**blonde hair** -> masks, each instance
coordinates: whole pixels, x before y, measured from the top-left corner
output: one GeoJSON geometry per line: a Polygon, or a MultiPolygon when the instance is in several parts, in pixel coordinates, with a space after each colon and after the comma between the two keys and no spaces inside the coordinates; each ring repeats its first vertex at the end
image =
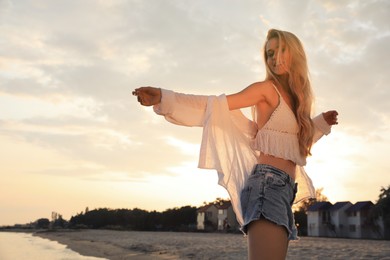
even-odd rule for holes
{"type": "MultiPolygon", "coordinates": [[[[276,38],[279,40],[281,49],[281,42],[285,43],[285,48],[290,54],[290,64],[288,72],[288,86],[283,86],[290,96],[292,103],[292,107],[296,117],[299,126],[298,135],[299,146],[300,154],[305,157],[311,155],[311,148],[313,140],[314,130],[314,126],[311,117],[311,109],[314,100],[310,82],[306,56],[303,46],[299,39],[293,34],[289,32],[272,29],[268,31],[267,39],[264,46],[264,56],[266,67],[266,80],[274,80],[280,84],[282,83],[278,80],[278,76],[274,74],[267,64],[267,57],[266,48],[267,42],[271,39],[276,38]]],[[[279,60],[281,57],[275,57],[279,60]]],[[[281,52],[277,52],[279,56],[281,52]]]]}

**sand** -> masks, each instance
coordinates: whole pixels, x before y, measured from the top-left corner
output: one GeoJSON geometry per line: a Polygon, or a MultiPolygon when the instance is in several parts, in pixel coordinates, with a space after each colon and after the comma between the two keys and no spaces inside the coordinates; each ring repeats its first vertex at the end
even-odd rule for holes
{"type": "MultiPolygon", "coordinates": [[[[83,255],[101,257],[114,260],[133,259],[145,260],[150,259],[247,259],[247,243],[245,238],[240,234],[208,233],[151,232],[120,231],[102,230],[90,230],[74,231],[41,232],[35,234],[41,237],[56,241],[83,255]]],[[[303,237],[297,242],[291,242],[289,248],[287,259],[295,260],[300,259],[374,259],[390,260],[390,241],[375,240],[342,239],[328,238],[303,237]]]]}

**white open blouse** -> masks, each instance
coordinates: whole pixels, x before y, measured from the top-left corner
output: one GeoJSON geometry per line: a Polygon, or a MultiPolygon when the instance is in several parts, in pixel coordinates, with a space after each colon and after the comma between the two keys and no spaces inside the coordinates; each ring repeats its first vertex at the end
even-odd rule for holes
{"type": "MultiPolygon", "coordinates": [[[[245,117],[241,110],[235,110],[229,111],[226,95],[214,96],[188,95],[162,89],[162,98],[160,103],[154,106],[154,111],[158,114],[164,116],[166,120],[172,123],[185,126],[198,126],[203,127],[203,131],[199,159],[198,167],[205,169],[215,169],[218,174],[218,184],[222,186],[227,190],[239,224],[243,225],[243,219],[240,202],[240,194],[254,166],[257,162],[258,151],[255,150],[251,144],[256,136],[257,132],[257,124],[245,117]]],[[[315,190],[311,180],[305,171],[302,165],[297,164],[295,181],[299,184],[294,204],[308,197],[315,197],[315,190]]],[[[321,114],[312,119],[316,128],[314,139],[314,143],[325,134],[329,134],[331,129],[321,114]]]]}

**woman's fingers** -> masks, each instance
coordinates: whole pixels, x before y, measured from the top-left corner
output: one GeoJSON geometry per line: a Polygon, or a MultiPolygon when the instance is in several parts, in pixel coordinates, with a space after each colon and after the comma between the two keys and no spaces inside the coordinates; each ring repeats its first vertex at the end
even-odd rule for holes
{"type": "Polygon", "coordinates": [[[325,119],[329,125],[334,125],[338,124],[338,120],[337,115],[338,117],[338,112],[335,110],[330,110],[332,111],[328,111],[323,114],[325,119]]]}
{"type": "Polygon", "coordinates": [[[161,96],[160,89],[148,86],[149,87],[141,87],[133,90],[132,94],[135,96],[137,96],[137,100],[141,105],[148,106],[154,105],[160,102],[161,96]]]}
{"type": "Polygon", "coordinates": [[[329,114],[329,119],[330,119],[332,124],[338,124],[337,120],[338,121],[337,115],[338,117],[338,112],[334,110],[333,110],[328,112],[329,114]]]}
{"type": "Polygon", "coordinates": [[[136,89],[131,93],[138,98],[137,99],[137,100],[141,105],[148,106],[150,105],[149,102],[150,99],[148,91],[148,87],[141,87],[136,89]]]}

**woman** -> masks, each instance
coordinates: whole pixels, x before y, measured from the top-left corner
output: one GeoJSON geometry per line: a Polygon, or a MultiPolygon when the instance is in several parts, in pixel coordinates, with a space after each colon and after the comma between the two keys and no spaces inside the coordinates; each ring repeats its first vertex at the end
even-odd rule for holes
{"type": "Polygon", "coordinates": [[[267,72],[265,81],[255,83],[235,94],[220,97],[187,95],[150,87],[137,88],[133,93],[141,104],[147,106],[154,105],[155,112],[164,116],[168,121],[181,125],[204,127],[199,163],[199,167],[216,169],[219,175],[219,183],[228,190],[238,221],[242,226],[242,231],[248,235],[248,249],[249,259],[285,259],[289,240],[297,238],[291,207],[292,203],[314,194],[314,187],[303,169],[310,152],[312,144],[324,134],[328,134],[332,125],[337,124],[337,111],[328,111],[311,120],[311,109],[313,100],[305,53],[302,44],[293,33],[272,29],[268,33],[264,48],[264,56],[267,72]],[[252,106],[254,121],[245,120],[239,109],[252,106]],[[296,194],[297,183],[300,191],[296,194]]]}

